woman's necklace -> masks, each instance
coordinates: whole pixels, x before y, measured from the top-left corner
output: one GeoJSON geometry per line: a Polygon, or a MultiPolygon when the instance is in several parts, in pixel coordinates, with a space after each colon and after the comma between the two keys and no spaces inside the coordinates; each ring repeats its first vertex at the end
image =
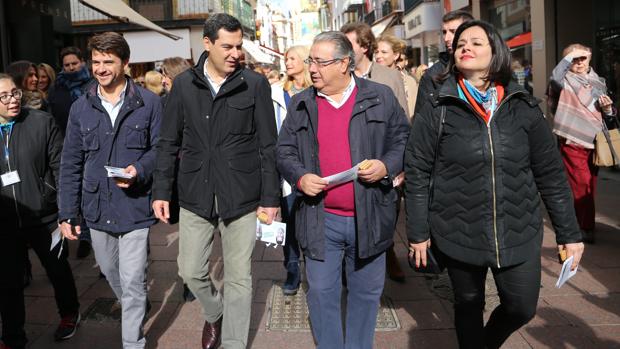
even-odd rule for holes
{"type": "Polygon", "coordinates": [[[293,82],[290,87],[289,91],[291,95],[294,95],[302,91],[303,90],[303,86],[302,88],[297,88],[294,82],[293,82]]]}

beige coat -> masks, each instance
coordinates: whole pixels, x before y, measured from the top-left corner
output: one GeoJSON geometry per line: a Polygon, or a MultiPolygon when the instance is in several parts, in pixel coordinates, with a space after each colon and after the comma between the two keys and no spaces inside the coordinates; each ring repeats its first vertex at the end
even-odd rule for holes
{"type": "Polygon", "coordinates": [[[405,94],[406,94],[408,109],[411,112],[408,114],[410,121],[412,121],[413,115],[413,111],[415,110],[415,106],[418,90],[418,84],[414,78],[401,70],[401,76],[403,77],[405,94]]]}
{"type": "MultiPolygon", "coordinates": [[[[386,85],[392,90],[408,118],[409,120],[414,109],[409,109],[403,79],[398,71],[373,62],[371,66],[368,78],[369,80],[386,85]]],[[[417,85],[416,90],[417,92],[417,85]]]]}

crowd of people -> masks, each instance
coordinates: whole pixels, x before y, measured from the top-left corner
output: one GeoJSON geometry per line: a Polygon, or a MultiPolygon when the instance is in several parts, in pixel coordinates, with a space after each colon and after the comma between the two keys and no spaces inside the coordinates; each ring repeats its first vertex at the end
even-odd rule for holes
{"type": "Polygon", "coordinates": [[[0,123],[4,156],[0,162],[1,181],[0,304],[2,349],[26,347],[24,292],[29,276],[28,246],[34,250],[52,284],[61,321],[53,339],[66,341],[76,333],[81,319],[75,283],[68,259],[68,240],[79,240],[78,258],[91,252],[122,308],[122,348],[145,348],[143,326],[150,307],[146,286],[149,228],[158,222],[179,224],[178,272],[185,285],[186,298],[199,300],[205,315],[201,348],[247,348],[252,296],[251,255],[255,245],[257,219],[268,225],[278,218],[287,223],[282,293],[295,296],[301,286],[303,265],[308,284],[307,301],[313,337],[318,348],[371,348],[385,276],[402,282],[406,276],[398,262],[393,239],[400,208],[404,200],[410,262],[419,269],[432,261],[446,268],[454,291],[455,327],[460,348],[496,348],[535,315],[541,275],[542,203],[549,213],[559,250],[574,258],[571,269],[578,267],[586,242],[594,242],[594,198],[597,168],[592,161],[595,134],[616,122],[616,111],[601,79],[589,65],[592,50],[581,44],[568,45],[550,80],[549,96],[555,116],[551,126],[518,74],[505,41],[491,24],[475,19],[468,13],[456,10],[443,16],[442,35],[446,48],[435,65],[409,68],[404,41],[388,34],[375,38],[368,24],[353,23],[317,35],[310,47],[292,46],[285,51],[285,74],[246,67],[242,49],[243,33],[239,20],[227,14],[213,14],[204,24],[204,51],[194,67],[178,56],[164,60],[159,71],[149,71],[140,82],[126,75],[131,51],[121,34],[110,32],[95,35],[88,41],[88,65],[78,47],[62,49],[60,73],[45,63],[13,62],[0,77],[0,123]],[[221,235],[224,267],[223,289],[215,287],[209,267],[215,235],[221,235]],[[485,279],[491,269],[501,301],[484,323],[485,279]],[[325,177],[353,168],[356,178],[334,186],[325,177]],[[63,239],[50,251],[53,235],[60,233],[63,239]]]}

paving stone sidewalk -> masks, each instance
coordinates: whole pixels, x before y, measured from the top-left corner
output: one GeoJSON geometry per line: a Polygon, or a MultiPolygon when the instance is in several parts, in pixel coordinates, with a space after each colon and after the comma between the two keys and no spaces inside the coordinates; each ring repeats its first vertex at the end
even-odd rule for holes
{"type": "MultiPolygon", "coordinates": [[[[561,266],[557,262],[554,236],[546,221],[542,260],[542,282],[537,316],[526,326],[510,337],[504,348],[620,348],[620,173],[602,170],[599,181],[597,204],[597,242],[593,245],[588,245],[578,274],[559,290],[554,286],[561,266]]],[[[99,271],[92,256],[83,260],[71,259],[80,298],[82,314],[87,317],[73,339],[59,343],[52,342],[53,333],[58,321],[52,290],[35,255],[31,253],[34,278],[31,285],[26,289],[28,348],[47,349],[62,348],[97,349],[121,348],[118,308],[114,308],[113,295],[105,280],[99,278],[99,271]]],[[[444,275],[437,280],[414,274],[407,266],[403,214],[395,238],[397,255],[401,256],[400,261],[407,274],[406,283],[400,284],[387,280],[384,293],[387,304],[385,315],[394,314],[397,327],[376,331],[375,348],[457,348],[449,282],[444,275]]],[[[176,349],[199,348],[203,318],[198,302],[184,303],[182,298],[183,286],[177,275],[178,230],[176,226],[157,225],[152,229],[148,285],[152,306],[146,326],[148,348],[176,349]]],[[[290,326],[288,330],[269,322],[274,295],[285,276],[281,250],[257,244],[253,256],[253,283],[254,287],[249,348],[287,348],[302,349],[315,347],[311,334],[304,323],[303,306],[296,306],[298,328],[290,326]]],[[[217,241],[212,266],[217,285],[221,286],[223,270],[219,241],[217,241]]],[[[492,309],[497,302],[493,282],[488,280],[487,309],[492,309]]],[[[71,256],[75,255],[76,244],[71,244],[71,256]]],[[[388,326],[394,326],[387,317],[388,326]]]]}

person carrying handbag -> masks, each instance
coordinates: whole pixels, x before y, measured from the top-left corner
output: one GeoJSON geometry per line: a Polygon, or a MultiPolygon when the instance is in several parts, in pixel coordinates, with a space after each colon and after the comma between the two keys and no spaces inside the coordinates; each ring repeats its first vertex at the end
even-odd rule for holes
{"type": "Polygon", "coordinates": [[[605,83],[590,66],[591,56],[591,48],[579,44],[571,44],[564,49],[563,53],[564,57],[553,70],[550,84],[552,112],[554,112],[553,132],[560,137],[560,150],[572,192],[578,221],[583,237],[583,242],[594,243],[595,216],[595,207],[594,200],[598,168],[593,162],[596,135],[603,130],[604,120],[613,119],[616,114],[612,101],[606,93],[605,83]]]}

